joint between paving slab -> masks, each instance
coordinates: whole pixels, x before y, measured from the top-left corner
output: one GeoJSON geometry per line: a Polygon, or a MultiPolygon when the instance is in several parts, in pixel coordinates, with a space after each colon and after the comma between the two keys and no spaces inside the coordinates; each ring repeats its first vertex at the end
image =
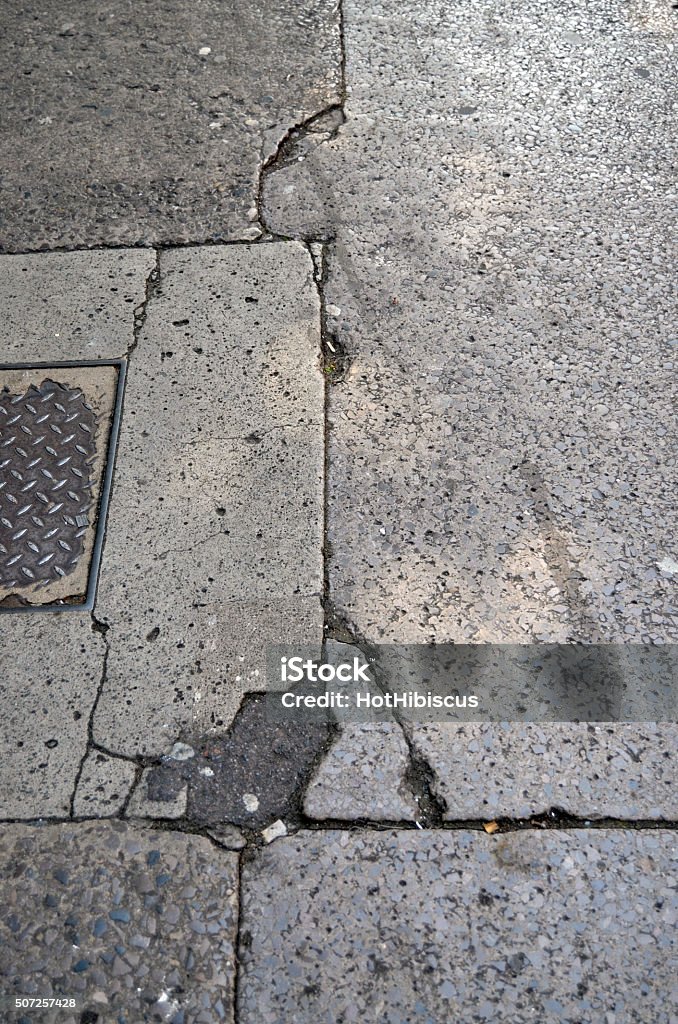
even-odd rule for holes
{"type": "Polygon", "coordinates": [[[329,251],[327,243],[306,241],[306,245],[313,265],[313,278],[317,289],[320,312],[320,339],[323,376],[323,423],[324,439],[323,462],[323,513],[322,536],[323,582],[321,601],[323,608],[323,641],[331,636],[332,609],[330,595],[329,560],[331,549],[329,538],[329,514],[330,492],[329,472],[330,466],[329,441],[329,416],[330,388],[337,379],[337,370],[340,363],[342,377],[347,367],[345,355],[336,338],[329,330],[325,289],[329,271],[329,251]]]}
{"type": "Polygon", "coordinates": [[[233,1002],[233,1019],[235,1024],[239,1021],[240,986],[241,980],[241,945],[244,939],[243,926],[243,869],[245,855],[249,852],[247,847],[239,852],[237,863],[237,879],[236,883],[237,895],[237,915],[234,941],[233,1002]]]}
{"type": "MultiPolygon", "coordinates": [[[[678,819],[646,818],[624,819],[603,816],[587,818],[568,814],[554,807],[548,812],[524,818],[495,817],[490,822],[498,827],[488,832],[489,819],[468,818],[447,820],[437,825],[424,827],[409,819],[372,819],[366,818],[344,819],[327,818],[321,820],[303,816],[289,828],[287,835],[291,836],[301,831],[340,831],[369,832],[394,830],[438,832],[469,830],[494,835],[517,831],[629,830],[633,831],[652,830],[678,831],[678,819]]],[[[216,849],[233,850],[233,845],[215,838],[211,831],[217,826],[196,825],[189,819],[163,818],[126,818],[119,812],[109,816],[78,815],[73,817],[68,816],[16,817],[0,818],[0,825],[61,825],[126,820],[132,820],[150,830],[165,832],[170,831],[205,837],[216,849]]],[[[236,826],[242,834],[243,842],[238,848],[250,852],[263,846],[261,831],[236,826]]]]}
{"type": "MultiPolygon", "coordinates": [[[[323,611],[323,642],[326,628],[326,611],[329,599],[328,516],[329,494],[329,425],[328,421],[329,385],[326,373],[323,372],[323,507],[322,540],[323,586],[321,600],[323,611]]],[[[306,243],[313,266],[313,277],[318,295],[319,306],[321,358],[324,372],[327,358],[326,318],[327,319],[324,289],[327,270],[326,247],[322,243],[315,252],[312,245],[306,243]]]]}
{"type": "Polygon", "coordinates": [[[344,0],[338,0],[337,6],[340,52],[340,85],[341,105],[343,113],[346,117],[346,107],[348,94],[347,87],[347,52],[345,23],[344,0]]]}

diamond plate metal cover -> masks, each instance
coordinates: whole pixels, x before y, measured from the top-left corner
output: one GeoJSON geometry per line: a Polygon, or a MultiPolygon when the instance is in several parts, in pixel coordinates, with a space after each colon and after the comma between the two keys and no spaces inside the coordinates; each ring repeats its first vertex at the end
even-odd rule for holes
{"type": "Polygon", "coordinates": [[[0,369],[0,606],[4,608],[81,605],[87,602],[93,551],[95,547],[100,500],[118,388],[119,366],[110,365],[66,366],[0,369]]]}

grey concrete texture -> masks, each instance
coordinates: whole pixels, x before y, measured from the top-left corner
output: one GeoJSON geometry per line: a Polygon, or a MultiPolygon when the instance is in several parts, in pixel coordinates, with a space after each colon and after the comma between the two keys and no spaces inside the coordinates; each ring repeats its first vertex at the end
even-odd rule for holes
{"type": "Polygon", "coordinates": [[[316,769],[304,795],[304,812],[308,817],[316,819],[387,821],[414,821],[420,815],[419,807],[407,777],[410,765],[408,748],[401,727],[395,723],[348,724],[343,726],[328,752],[316,769]]]}
{"type": "Polygon", "coordinates": [[[543,1021],[675,1024],[676,944],[676,833],[662,830],[645,833],[601,830],[593,832],[522,832],[489,837],[477,832],[306,832],[277,841],[244,864],[238,1017],[242,1024],[273,1024],[294,1019],[295,1024],[332,1024],[380,1020],[389,1024],[438,1024],[443,1021],[500,1021],[515,1024],[543,1021]]]}
{"type": "Polygon", "coordinates": [[[0,325],[0,361],[8,363],[107,359],[124,357],[134,342],[134,312],[142,307],[145,300],[147,281],[156,264],[155,253],[148,251],[120,250],[105,252],[43,253],[0,257],[0,299],[3,315],[0,325]]]}
{"type": "MultiPolygon", "coordinates": [[[[363,724],[344,721],[345,712],[334,710],[337,731],[325,756],[316,767],[304,793],[303,810],[308,817],[318,819],[389,821],[416,820],[420,811],[408,777],[410,766],[409,751],[403,730],[390,714],[385,721],[363,724]]],[[[370,664],[357,646],[328,639],[324,647],[324,661],[337,666],[357,658],[360,665],[370,664]]],[[[361,684],[362,689],[380,692],[373,679],[369,685],[361,684]]],[[[334,682],[332,688],[338,690],[350,690],[353,684],[342,685],[334,682]]]]}
{"type": "Polygon", "coordinates": [[[254,246],[179,250],[161,254],[158,277],[130,363],[96,615],[109,628],[107,673],[94,723],[94,736],[103,747],[127,755],[165,753],[180,735],[227,729],[245,691],[263,689],[266,645],[286,639],[319,645],[322,634],[323,415],[323,382],[319,362],[319,301],[310,253],[296,242],[254,246]]]}
{"type": "MultiPolygon", "coordinates": [[[[114,822],[48,826],[7,826],[1,834],[0,975],[5,1000],[15,995],[74,997],[77,1008],[38,1012],[41,1022],[64,1024],[101,1021],[129,1024],[146,1021],[171,1021],[175,1024],[210,1024],[233,1021],[234,950],[237,916],[237,855],[218,849],[204,837],[140,829],[114,822]]],[[[34,1019],[33,1011],[7,1014],[4,1020],[34,1019]]]]}
{"type": "Polygon", "coordinates": [[[227,8],[214,0],[169,0],[160,11],[147,0],[131,6],[124,0],[114,0],[99,8],[76,0],[38,11],[12,1],[5,11],[0,67],[0,92],[4,113],[3,149],[6,156],[1,199],[0,246],[8,251],[70,246],[218,241],[256,238],[258,181],[261,167],[291,126],[339,99],[340,73],[339,17],[335,0],[315,0],[301,5],[288,1],[256,6],[239,0],[227,8]]]}
{"type": "Polygon", "coordinates": [[[339,614],[367,639],[408,642],[669,642],[676,639],[673,436],[675,428],[675,199],[672,50],[678,23],[665,0],[585,0],[577,5],[450,3],[435,0],[400,5],[396,19],[389,4],[345,2],[347,119],[331,139],[306,136],[301,151],[269,168],[263,194],[264,219],[272,231],[330,240],[325,294],[329,333],[352,361],[345,379],[331,388],[329,418],[329,575],[332,600],[339,614]]]}
{"type": "Polygon", "coordinates": [[[136,766],[133,762],[111,757],[94,749],[90,749],[83,763],[75,791],[73,806],[74,817],[114,817],[122,811],[136,779],[136,766]]]}
{"type": "Polygon", "coordinates": [[[663,724],[548,723],[510,724],[491,723],[459,726],[444,724],[421,724],[411,727],[411,740],[415,749],[433,770],[432,790],[444,806],[444,820],[523,818],[557,809],[584,819],[609,818],[629,821],[647,819],[674,821],[678,818],[678,771],[675,754],[676,726],[663,724]]]}
{"type": "MultiPolygon", "coordinates": [[[[5,767],[0,792],[1,818],[67,817],[79,772],[88,747],[88,725],[103,674],[106,650],[102,636],[92,630],[91,616],[76,612],[36,615],[8,613],[0,616],[0,689],[5,710],[0,723],[0,749],[5,767]]],[[[0,297],[4,314],[0,328],[0,361],[8,363],[104,359],[123,357],[134,342],[134,310],[143,305],[147,278],[156,263],[153,253],[123,252],[29,256],[3,256],[0,260],[0,297]]]]}
{"type": "Polygon", "coordinates": [[[0,778],[0,819],[68,816],[76,779],[88,746],[88,723],[95,703],[104,665],[105,647],[101,636],[93,632],[90,617],[79,613],[36,614],[20,612],[0,615],[0,700],[3,710],[0,720],[0,746],[3,768],[0,778]]]}
{"type": "MultiPolygon", "coordinates": [[[[95,614],[105,635],[93,631],[90,617],[3,615],[1,685],[9,710],[2,723],[3,818],[68,815],[79,766],[87,750],[87,726],[102,683],[93,736],[109,751],[131,755],[167,753],[182,733],[225,732],[237,710],[243,691],[262,689],[265,645],[292,639],[319,646],[322,634],[323,382],[319,360],[319,301],[310,253],[295,242],[247,247],[181,251],[162,255],[159,280],[154,252],[71,253],[2,257],[2,360],[9,362],[84,360],[130,357],[121,435],[95,614]]],[[[110,813],[107,797],[101,803],[88,791],[93,814],[110,813]]],[[[88,814],[81,791],[76,814],[88,814]]]]}

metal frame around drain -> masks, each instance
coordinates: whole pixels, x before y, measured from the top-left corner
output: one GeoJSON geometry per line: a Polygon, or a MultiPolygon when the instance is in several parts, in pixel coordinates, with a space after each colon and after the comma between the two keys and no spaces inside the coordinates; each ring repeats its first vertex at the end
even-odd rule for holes
{"type": "Polygon", "coordinates": [[[20,363],[0,363],[0,371],[15,370],[87,368],[103,366],[116,367],[118,371],[113,412],[101,481],[100,495],[97,510],[97,524],[90,562],[85,600],[79,603],[59,603],[35,605],[0,606],[0,614],[58,612],[91,612],[94,608],[105,535],[108,508],[112,485],[119,432],[120,428],[127,368],[127,359],[81,360],[20,363]]]}

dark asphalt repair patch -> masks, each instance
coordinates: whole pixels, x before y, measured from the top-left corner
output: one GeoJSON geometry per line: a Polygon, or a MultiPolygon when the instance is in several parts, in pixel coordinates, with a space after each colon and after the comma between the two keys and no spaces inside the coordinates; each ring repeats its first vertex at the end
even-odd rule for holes
{"type": "Polygon", "coordinates": [[[327,748],[331,735],[331,727],[323,722],[319,724],[271,721],[266,711],[266,695],[250,694],[245,697],[227,736],[209,736],[192,743],[196,756],[181,762],[168,760],[149,773],[149,793],[157,773],[157,792],[164,791],[169,800],[182,783],[173,784],[169,776],[188,781],[188,818],[196,825],[234,824],[246,828],[259,829],[277,819],[294,817],[300,813],[301,793],[317,761],[327,748]]]}

